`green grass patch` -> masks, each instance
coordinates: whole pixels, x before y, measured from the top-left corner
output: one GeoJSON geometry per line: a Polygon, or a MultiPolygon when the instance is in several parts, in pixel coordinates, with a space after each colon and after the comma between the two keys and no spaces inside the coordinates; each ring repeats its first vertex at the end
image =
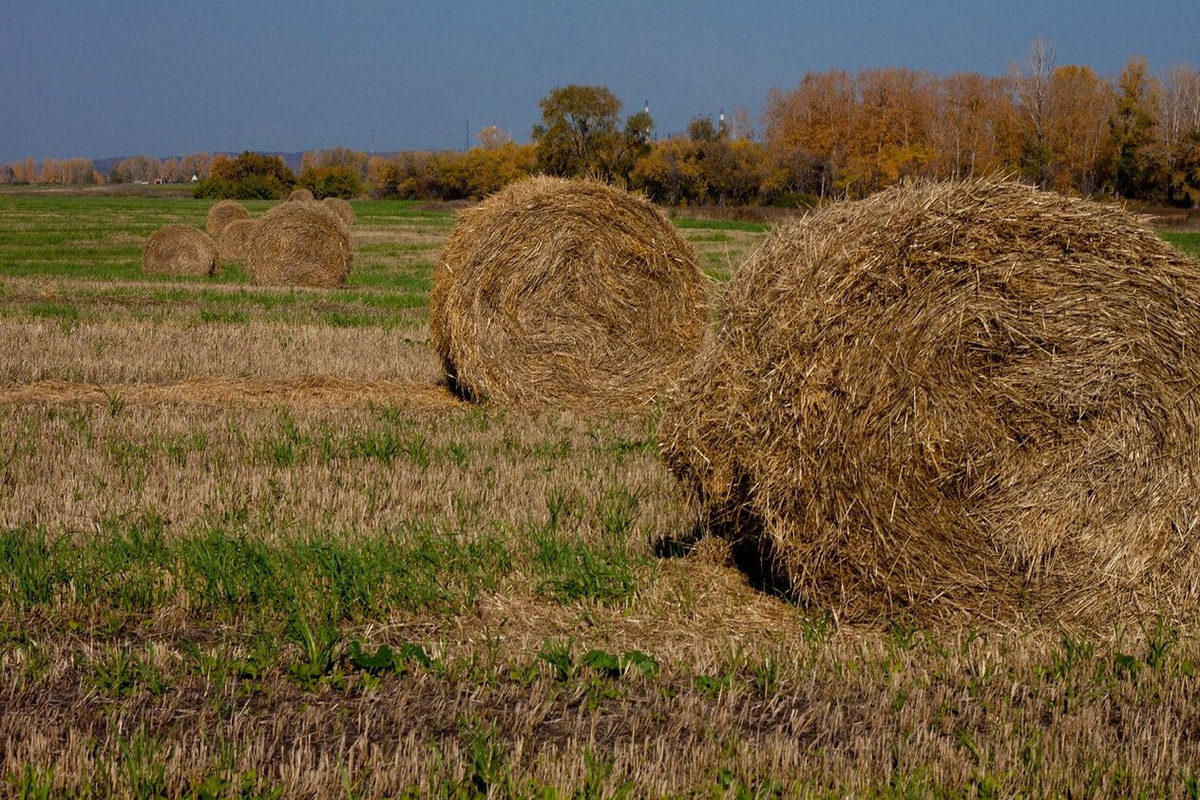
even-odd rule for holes
{"type": "Polygon", "coordinates": [[[71,324],[77,322],[80,317],[80,311],[78,307],[72,304],[55,302],[33,302],[23,306],[25,313],[32,317],[58,320],[65,324],[71,324]]]}
{"type": "Polygon", "coordinates": [[[1168,242],[1183,252],[1195,258],[1200,258],[1200,232],[1164,232],[1159,235],[1168,242]]]}
{"type": "Polygon", "coordinates": [[[703,229],[752,232],[764,232],[770,229],[771,225],[767,223],[735,220],[706,220],[690,218],[676,218],[671,221],[675,226],[681,229],[703,229]]]}
{"type": "Polygon", "coordinates": [[[77,613],[94,616],[98,613],[136,620],[173,601],[222,619],[289,619],[300,609],[338,621],[386,618],[395,612],[431,609],[447,613],[467,607],[481,591],[495,589],[510,568],[513,556],[505,539],[495,533],[451,531],[433,523],[415,522],[383,531],[342,536],[326,532],[299,533],[271,543],[233,523],[181,536],[166,536],[164,519],[151,511],[107,519],[96,534],[81,540],[31,529],[14,529],[0,534],[0,601],[14,609],[60,611],[69,619],[77,613]]]}
{"type": "Polygon", "coordinates": [[[208,323],[244,323],[248,321],[249,316],[245,310],[239,309],[205,307],[200,310],[199,315],[201,322],[208,323]]]}

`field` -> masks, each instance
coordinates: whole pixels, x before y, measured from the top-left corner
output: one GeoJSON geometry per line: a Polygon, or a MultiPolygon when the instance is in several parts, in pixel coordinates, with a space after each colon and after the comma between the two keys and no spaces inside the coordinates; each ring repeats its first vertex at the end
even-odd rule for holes
{"type": "MultiPolygon", "coordinates": [[[[207,204],[186,198],[0,196],[0,787],[15,796],[372,797],[690,797],[1098,795],[1196,796],[1200,791],[1200,630],[1158,623],[1102,630],[924,630],[898,620],[856,629],[750,587],[719,542],[697,537],[698,512],[657,457],[654,415],[523,414],[461,403],[438,385],[440,367],[428,346],[426,301],[433,265],[454,219],[451,211],[400,202],[356,202],[355,271],[344,290],[254,288],[236,263],[213,280],[146,279],[140,272],[140,244],[168,221],[202,225],[207,204]]],[[[715,290],[766,232],[763,224],[687,219],[679,226],[701,253],[715,290]]],[[[1200,233],[1175,233],[1170,241],[1200,257],[1200,233]]]]}

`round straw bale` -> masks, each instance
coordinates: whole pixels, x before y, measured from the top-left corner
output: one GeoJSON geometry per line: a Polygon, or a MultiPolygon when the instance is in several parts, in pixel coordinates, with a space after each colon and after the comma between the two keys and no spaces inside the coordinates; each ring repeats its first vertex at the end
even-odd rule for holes
{"type": "Polygon", "coordinates": [[[246,265],[253,283],[267,285],[294,285],[324,287],[335,287],[344,284],[351,268],[353,255],[348,230],[336,215],[318,204],[288,202],[275,207],[258,220],[247,244],[246,265]]]}
{"type": "Polygon", "coordinates": [[[217,248],[211,238],[203,231],[187,225],[172,224],[155,231],[146,241],[143,252],[143,270],[149,274],[182,275],[200,275],[209,276],[215,274],[220,265],[217,248]]]}
{"type": "Polygon", "coordinates": [[[859,203],[841,204],[779,229],[736,273],[724,301],[720,330],[669,403],[659,432],[663,451],[674,472],[697,491],[710,530],[731,538],[743,566],[793,597],[848,619],[871,620],[886,616],[978,623],[1036,618],[1092,624],[1128,614],[1192,615],[1200,606],[1200,346],[1200,264],[1176,251],[1124,210],[1003,181],[902,185],[859,203]]]}
{"type": "Polygon", "coordinates": [[[207,214],[205,228],[212,237],[219,237],[226,226],[234,220],[250,218],[250,214],[244,206],[235,200],[221,200],[212,206],[207,214]]]}
{"type": "Polygon", "coordinates": [[[257,224],[256,220],[247,218],[232,221],[225,227],[218,239],[218,249],[220,257],[223,262],[236,261],[243,261],[247,258],[249,240],[257,224]]]}
{"type": "Polygon", "coordinates": [[[296,187],[289,195],[286,202],[300,202],[311,203],[315,201],[314,195],[309,189],[302,187],[296,187]]]}
{"type": "Polygon", "coordinates": [[[332,211],[347,225],[353,225],[356,221],[356,215],[353,206],[347,201],[339,197],[326,197],[320,201],[322,205],[332,211]]]}
{"type": "Polygon", "coordinates": [[[432,340],[442,358],[451,388],[462,396],[530,407],[634,408],[651,400],[684,371],[702,342],[707,320],[707,284],[691,248],[661,212],[645,199],[601,183],[538,176],[507,187],[461,215],[446,244],[434,276],[430,299],[432,340]]]}

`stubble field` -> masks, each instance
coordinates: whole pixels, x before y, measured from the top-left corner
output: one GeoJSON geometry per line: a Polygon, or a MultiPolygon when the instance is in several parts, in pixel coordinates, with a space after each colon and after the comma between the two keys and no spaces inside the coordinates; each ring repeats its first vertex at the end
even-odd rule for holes
{"type": "MultiPolygon", "coordinates": [[[[0,792],[17,796],[372,797],[399,796],[644,797],[1192,795],[1200,791],[1200,644],[1195,626],[1151,620],[1126,628],[1083,632],[1032,624],[1016,630],[925,630],[896,619],[857,629],[759,591],[729,564],[721,543],[697,537],[698,513],[657,457],[655,414],[518,413],[463,404],[445,391],[428,341],[426,301],[433,264],[454,220],[451,211],[397,202],[356,202],[355,269],[348,287],[334,291],[258,289],[235,263],[214,280],[145,279],[139,252],[146,235],[169,221],[202,226],[208,204],[190,199],[0,195],[0,792]]],[[[679,220],[719,291],[721,283],[766,233],[761,224],[679,220]]],[[[1174,234],[1173,242],[1200,255],[1200,234],[1174,234]]]]}

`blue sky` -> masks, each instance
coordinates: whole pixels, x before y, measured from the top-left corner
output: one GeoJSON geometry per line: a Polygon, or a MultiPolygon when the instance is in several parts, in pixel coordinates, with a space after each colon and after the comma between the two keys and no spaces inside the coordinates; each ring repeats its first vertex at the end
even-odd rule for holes
{"type": "Polygon", "coordinates": [[[1102,74],[1117,74],[1131,54],[1145,56],[1156,73],[1177,62],[1200,68],[1200,0],[1116,1],[829,0],[821,2],[671,0],[588,2],[566,0],[351,2],[235,0],[228,2],[6,0],[0,7],[0,163],[26,157],[166,156],[199,151],[295,151],[340,146],[369,150],[461,148],[484,125],[495,124],[523,142],[539,118],[538,101],[556,86],[572,83],[607,84],[632,113],[648,100],[660,133],[681,132],[692,117],[744,105],[758,121],[769,87],[791,88],[806,71],[899,66],[948,74],[960,70],[998,76],[1024,57],[1035,37],[1053,44],[1059,64],[1087,64],[1102,74]]]}

